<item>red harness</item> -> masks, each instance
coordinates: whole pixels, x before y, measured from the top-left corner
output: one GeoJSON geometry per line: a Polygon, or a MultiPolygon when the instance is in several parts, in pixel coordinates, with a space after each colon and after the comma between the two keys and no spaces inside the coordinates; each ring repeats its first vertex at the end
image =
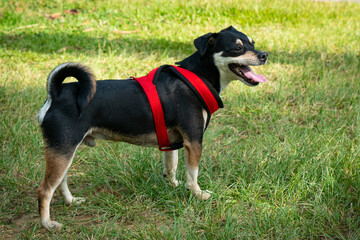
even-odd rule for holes
{"type": "MultiPolygon", "coordinates": [[[[170,143],[166,126],[165,121],[163,110],[155,85],[153,83],[155,72],[162,69],[156,68],[147,75],[142,77],[132,79],[137,81],[140,85],[146,94],[150,104],[152,110],[159,147],[159,151],[170,151],[175,149],[169,145],[170,143]]],[[[215,98],[212,92],[209,88],[197,75],[190,71],[186,69],[171,65],[166,67],[171,67],[176,69],[195,89],[198,93],[206,105],[207,111],[211,114],[223,106],[221,100],[218,96],[215,98]]]]}

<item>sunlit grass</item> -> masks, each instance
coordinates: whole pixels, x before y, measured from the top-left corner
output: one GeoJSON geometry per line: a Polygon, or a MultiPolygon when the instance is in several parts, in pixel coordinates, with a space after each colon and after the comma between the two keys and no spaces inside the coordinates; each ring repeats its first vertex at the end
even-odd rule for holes
{"type": "MultiPolygon", "coordinates": [[[[360,204],[359,200],[360,178],[359,134],[360,130],[360,84],[359,55],[360,4],[350,3],[332,3],[309,1],[194,1],[181,2],[160,1],[4,1],[0,2],[0,149],[0,238],[65,238],[104,239],[108,238],[163,239],[247,239],[360,239],[360,204]],[[200,187],[214,191],[213,199],[199,202],[182,186],[174,189],[167,185],[162,176],[161,154],[157,149],[142,148],[122,143],[99,142],[97,148],[80,148],[69,173],[70,187],[75,196],[85,196],[88,201],[80,206],[66,206],[60,196],[55,194],[52,204],[52,217],[65,225],[64,229],[51,234],[40,226],[37,211],[36,190],[43,176],[44,168],[41,133],[35,116],[46,98],[46,78],[50,71],[60,63],[68,61],[81,62],[91,67],[98,79],[125,78],[144,75],[150,70],[163,64],[172,64],[194,52],[193,39],[208,32],[215,32],[232,25],[254,38],[257,49],[269,52],[269,63],[253,69],[267,77],[268,82],[256,88],[249,88],[239,82],[233,82],[221,95],[226,107],[215,113],[205,136],[199,179],[200,187]],[[69,9],[78,9],[75,14],[68,13],[69,9]]],[[[186,181],[182,150],[178,173],[179,180],[186,181]]]]}

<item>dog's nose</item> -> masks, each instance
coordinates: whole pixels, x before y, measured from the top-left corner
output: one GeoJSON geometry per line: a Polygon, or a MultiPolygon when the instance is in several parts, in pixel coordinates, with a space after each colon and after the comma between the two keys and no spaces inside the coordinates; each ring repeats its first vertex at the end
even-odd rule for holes
{"type": "Polygon", "coordinates": [[[258,55],[259,60],[264,61],[266,61],[268,56],[269,55],[265,52],[260,52],[258,55]]]}

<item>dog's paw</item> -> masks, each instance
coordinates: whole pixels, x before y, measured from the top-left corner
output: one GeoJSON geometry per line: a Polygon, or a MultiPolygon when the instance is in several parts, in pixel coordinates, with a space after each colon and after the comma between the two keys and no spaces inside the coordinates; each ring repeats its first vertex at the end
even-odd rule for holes
{"type": "Polygon", "coordinates": [[[171,186],[176,187],[178,187],[181,183],[182,185],[182,182],[175,179],[176,178],[171,179],[171,177],[167,176],[169,175],[165,173],[164,172],[163,177],[167,179],[168,183],[170,183],[171,186]]]}
{"type": "Polygon", "coordinates": [[[174,187],[179,187],[177,186],[181,185],[182,182],[177,180],[173,180],[175,181],[171,181],[171,185],[174,187]]]}
{"type": "Polygon", "coordinates": [[[197,199],[202,200],[208,200],[211,196],[212,193],[214,193],[208,190],[200,190],[202,191],[193,192],[194,194],[197,198],[197,199]]]}
{"type": "Polygon", "coordinates": [[[73,197],[72,202],[72,204],[79,205],[86,201],[86,198],[80,197],[73,197]]]}
{"type": "Polygon", "coordinates": [[[66,204],[70,205],[74,204],[75,205],[79,205],[87,200],[85,199],[87,198],[79,197],[73,197],[72,196],[65,198],[65,200],[66,204]]]}
{"type": "Polygon", "coordinates": [[[59,222],[48,220],[50,221],[42,221],[42,223],[43,227],[44,227],[49,230],[51,231],[59,229],[62,227],[62,224],[58,223],[59,222]]]}

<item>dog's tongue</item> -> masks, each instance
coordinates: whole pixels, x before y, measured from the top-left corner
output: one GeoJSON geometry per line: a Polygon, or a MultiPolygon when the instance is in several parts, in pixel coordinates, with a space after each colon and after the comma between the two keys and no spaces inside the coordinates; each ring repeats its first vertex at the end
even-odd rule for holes
{"type": "Polygon", "coordinates": [[[246,66],[241,66],[240,69],[243,74],[248,78],[251,79],[256,82],[262,82],[262,83],[266,82],[266,77],[262,75],[254,73],[251,69],[250,67],[246,66]]]}

